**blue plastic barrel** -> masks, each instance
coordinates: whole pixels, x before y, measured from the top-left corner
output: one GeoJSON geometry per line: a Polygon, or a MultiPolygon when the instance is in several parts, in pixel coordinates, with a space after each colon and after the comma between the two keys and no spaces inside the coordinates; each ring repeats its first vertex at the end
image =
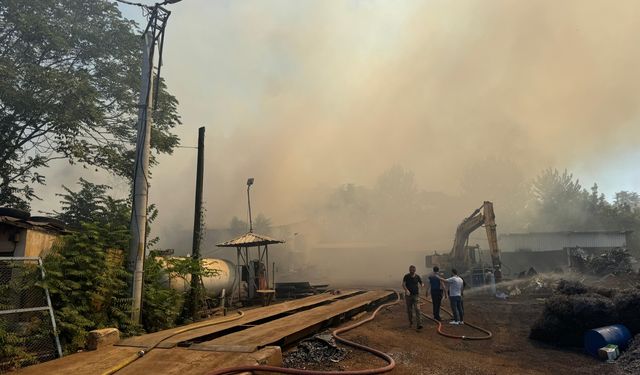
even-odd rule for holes
{"type": "Polygon", "coordinates": [[[617,324],[615,325],[607,326],[590,330],[585,333],[584,338],[584,346],[586,351],[590,354],[596,356],[598,355],[598,349],[610,344],[616,344],[622,351],[626,348],[632,336],[629,330],[623,324],[617,324]]]}

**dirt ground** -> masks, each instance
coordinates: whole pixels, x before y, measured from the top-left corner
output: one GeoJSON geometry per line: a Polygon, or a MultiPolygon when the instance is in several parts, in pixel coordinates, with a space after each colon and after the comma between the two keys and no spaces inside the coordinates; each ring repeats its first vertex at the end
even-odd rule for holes
{"type": "MultiPolygon", "coordinates": [[[[465,321],[493,331],[493,338],[489,340],[471,341],[447,338],[436,333],[436,324],[427,319],[421,332],[409,327],[403,302],[382,310],[375,320],[344,334],[344,337],[389,353],[397,362],[396,368],[390,373],[399,375],[446,374],[515,374],[621,374],[614,364],[605,363],[582,353],[580,349],[571,350],[561,349],[528,339],[530,325],[539,316],[545,301],[540,298],[521,296],[506,301],[484,296],[468,296],[465,300],[465,321]]],[[[320,366],[309,365],[309,369],[328,370],[363,369],[386,365],[381,359],[351,348],[349,354],[342,362],[320,366]]],[[[444,328],[445,332],[461,335],[479,335],[480,333],[467,326],[452,326],[447,324],[444,328]]],[[[430,315],[431,305],[424,304],[421,309],[430,315]]]]}

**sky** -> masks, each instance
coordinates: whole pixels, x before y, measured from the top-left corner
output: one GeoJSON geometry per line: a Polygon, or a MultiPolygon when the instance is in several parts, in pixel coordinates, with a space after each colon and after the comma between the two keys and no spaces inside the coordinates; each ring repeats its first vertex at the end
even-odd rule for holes
{"type": "MultiPolygon", "coordinates": [[[[233,216],[245,216],[245,178],[256,177],[253,193],[254,212],[263,212],[279,225],[304,219],[317,191],[346,183],[371,185],[382,172],[397,164],[413,171],[421,189],[459,194],[470,177],[494,185],[516,183],[516,177],[530,179],[546,167],[568,169],[588,188],[595,180],[609,199],[618,190],[640,190],[640,163],[637,93],[640,88],[640,44],[639,3],[635,1],[541,1],[523,2],[502,0],[418,1],[320,1],[303,0],[243,1],[187,0],[168,6],[172,12],[167,28],[163,73],[171,92],[178,98],[183,124],[176,131],[184,146],[195,146],[199,126],[206,126],[205,204],[208,227],[224,227],[233,216]]],[[[196,150],[182,147],[170,155],[161,155],[153,176],[149,199],[161,208],[156,230],[166,234],[192,226],[196,150]]],[[[62,183],[71,187],[78,176],[90,173],[59,166],[41,193],[45,200],[33,208],[50,210],[53,194],[62,183]]],[[[116,193],[126,194],[126,183],[100,172],[94,179],[114,185],[116,193]]],[[[119,5],[125,16],[144,22],[137,7],[119,5]]]]}

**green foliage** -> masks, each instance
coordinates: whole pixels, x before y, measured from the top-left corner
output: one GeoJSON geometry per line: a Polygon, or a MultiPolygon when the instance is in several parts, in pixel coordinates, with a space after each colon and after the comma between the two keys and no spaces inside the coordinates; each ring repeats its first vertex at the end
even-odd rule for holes
{"type": "MultiPolygon", "coordinates": [[[[25,320],[17,321],[16,317],[23,320],[25,316],[7,316],[0,318],[0,371],[3,367],[16,368],[38,362],[38,358],[33,351],[29,349],[29,344],[51,339],[50,321],[47,314],[34,313],[25,320]]],[[[0,310],[7,310],[32,306],[42,306],[46,304],[44,293],[38,286],[41,278],[41,272],[36,263],[16,261],[17,262],[4,262],[0,265],[3,273],[10,273],[9,282],[0,283],[0,310]]]]}
{"type": "Polygon", "coordinates": [[[130,218],[130,206],[128,201],[114,199],[107,194],[111,187],[106,185],[94,184],[80,177],[78,183],[80,190],[75,192],[63,185],[66,194],[56,194],[61,198],[61,212],[55,212],[57,218],[74,227],[80,227],[82,223],[94,223],[104,225],[116,224],[122,227],[127,225],[130,218]]]}
{"type": "MultiPolygon", "coordinates": [[[[52,160],[61,159],[93,168],[103,168],[121,176],[130,177],[131,173],[136,139],[136,122],[141,73],[141,36],[136,24],[123,17],[115,2],[104,0],[41,0],[35,1],[5,0],[0,3],[0,204],[27,209],[30,201],[36,197],[33,186],[46,182],[42,171],[52,160]]],[[[160,80],[157,110],[153,113],[154,125],[151,136],[151,147],[161,153],[171,153],[179,140],[171,131],[180,121],[177,111],[177,100],[167,92],[164,82],[160,80]]]]}
{"type": "Polygon", "coordinates": [[[533,202],[529,210],[530,219],[528,224],[529,230],[632,230],[640,226],[640,210],[638,210],[638,198],[636,193],[620,192],[616,194],[616,200],[612,203],[608,202],[603,194],[599,192],[598,184],[594,184],[589,190],[583,188],[578,179],[574,179],[573,175],[566,171],[562,173],[554,169],[547,169],[534,180],[532,190],[533,202]]]}
{"type": "MultiPolygon", "coordinates": [[[[50,290],[60,329],[61,339],[66,352],[72,352],[84,346],[88,331],[105,327],[117,327],[126,335],[140,333],[141,327],[132,323],[130,318],[131,304],[128,283],[130,276],[125,267],[123,250],[129,247],[129,225],[131,210],[128,201],[113,198],[108,195],[109,186],[94,184],[81,178],[79,184],[81,188],[76,192],[64,186],[66,193],[61,195],[61,211],[56,213],[58,218],[77,228],[73,233],[65,237],[44,260],[47,276],[46,284],[50,290]]],[[[180,309],[182,296],[171,290],[163,283],[162,275],[166,274],[151,257],[146,264],[142,320],[144,329],[152,331],[173,326],[180,309]]],[[[154,206],[149,206],[148,219],[153,220],[158,214],[154,206]]],[[[158,239],[150,239],[147,243],[153,243],[158,239]]]]}
{"type": "Polygon", "coordinates": [[[49,289],[60,328],[60,338],[66,352],[73,352],[83,346],[87,331],[94,329],[108,327],[117,327],[126,335],[136,334],[140,329],[130,321],[130,312],[128,304],[121,302],[127,300],[128,296],[127,280],[129,276],[125,269],[123,262],[124,257],[122,251],[113,249],[125,248],[128,242],[128,232],[125,227],[116,224],[103,225],[84,223],[81,230],[66,236],[44,260],[47,277],[44,283],[49,289]]]}
{"type": "Polygon", "coordinates": [[[205,297],[204,290],[201,280],[206,277],[210,277],[219,275],[220,270],[205,268],[203,262],[194,258],[189,257],[185,258],[169,258],[161,260],[161,264],[166,274],[165,279],[172,278],[179,278],[183,280],[185,285],[189,285],[188,289],[183,297],[184,301],[180,315],[176,318],[179,323],[187,323],[198,319],[198,315],[204,304],[205,297]],[[192,283],[192,276],[201,282],[192,283]]]}
{"type": "Polygon", "coordinates": [[[37,362],[36,357],[31,353],[25,349],[26,339],[25,337],[7,331],[6,322],[4,319],[0,319],[0,357],[4,361],[8,361],[8,363],[2,365],[10,369],[14,368],[18,368],[22,366],[32,364],[37,362]]]}
{"type": "Polygon", "coordinates": [[[528,208],[528,220],[525,226],[527,230],[540,231],[585,230],[630,230],[634,232],[629,235],[628,247],[637,251],[640,247],[640,198],[637,192],[620,191],[616,194],[613,202],[607,201],[604,195],[600,192],[597,184],[593,185],[590,190],[583,188],[579,181],[566,171],[561,173],[554,169],[547,169],[534,180],[532,190],[532,203],[528,208]]]}
{"type": "Polygon", "coordinates": [[[144,288],[142,316],[142,324],[147,332],[152,332],[172,327],[174,326],[181,312],[184,301],[184,295],[181,293],[169,288],[168,282],[170,275],[170,271],[164,266],[164,262],[151,256],[145,262],[144,288]]]}
{"type": "Polygon", "coordinates": [[[196,275],[202,277],[206,277],[217,276],[220,271],[213,269],[208,269],[203,266],[202,262],[194,258],[188,257],[184,258],[170,258],[165,260],[165,266],[168,273],[172,275],[172,277],[179,277],[186,280],[191,275],[196,275]]]}

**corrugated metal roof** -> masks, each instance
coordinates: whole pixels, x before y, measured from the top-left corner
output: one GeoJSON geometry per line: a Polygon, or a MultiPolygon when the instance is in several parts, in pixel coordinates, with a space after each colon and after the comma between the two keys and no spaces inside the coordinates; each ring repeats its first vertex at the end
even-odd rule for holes
{"type": "Polygon", "coordinates": [[[9,216],[0,216],[0,222],[5,224],[20,228],[27,229],[39,230],[52,233],[63,234],[68,233],[68,231],[61,227],[48,222],[25,220],[9,216]]]}
{"type": "Polygon", "coordinates": [[[286,241],[277,240],[267,236],[258,234],[251,232],[247,233],[229,241],[224,242],[216,245],[216,246],[221,247],[254,247],[267,245],[272,244],[284,243],[286,241]]]}
{"type": "Polygon", "coordinates": [[[566,235],[571,234],[625,234],[632,233],[634,230],[595,230],[593,231],[562,231],[540,232],[532,232],[510,233],[504,233],[500,234],[500,237],[523,236],[548,235],[555,234],[562,234],[566,235]]]}
{"type": "Polygon", "coordinates": [[[627,247],[627,236],[629,232],[619,231],[585,231],[583,232],[556,232],[517,234],[505,235],[500,237],[500,247],[503,252],[535,251],[550,251],[576,247],[587,248],[602,248],[627,247]]]}

